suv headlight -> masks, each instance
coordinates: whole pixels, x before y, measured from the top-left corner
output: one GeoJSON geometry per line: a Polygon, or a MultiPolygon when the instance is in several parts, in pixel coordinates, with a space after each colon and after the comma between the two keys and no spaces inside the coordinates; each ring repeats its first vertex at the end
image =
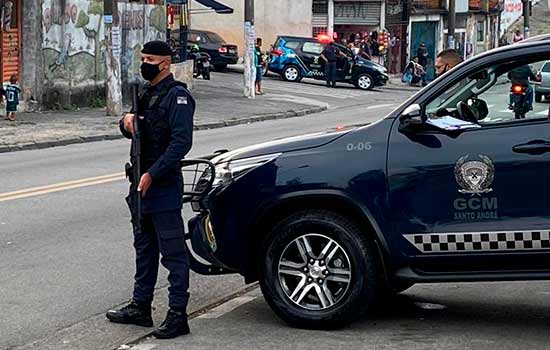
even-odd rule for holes
{"type": "Polygon", "coordinates": [[[239,176],[244,174],[254,169],[270,162],[278,158],[283,153],[275,153],[277,154],[272,154],[235,160],[226,161],[215,164],[216,170],[215,178],[213,186],[218,186],[232,181],[239,176]]]}
{"type": "Polygon", "coordinates": [[[376,70],[381,73],[386,73],[387,69],[383,66],[379,65],[375,65],[374,68],[376,70]]]}

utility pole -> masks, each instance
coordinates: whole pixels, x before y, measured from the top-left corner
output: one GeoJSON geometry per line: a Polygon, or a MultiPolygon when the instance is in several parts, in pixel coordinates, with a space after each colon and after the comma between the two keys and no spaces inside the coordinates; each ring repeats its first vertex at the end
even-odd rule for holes
{"type": "Polygon", "coordinates": [[[330,39],[334,39],[334,0],[328,0],[328,23],[327,34],[332,38],[330,39]]]}
{"type": "MultiPolygon", "coordinates": [[[[120,29],[117,5],[117,0],[105,0],[104,7],[105,40],[107,44],[106,47],[106,68],[107,72],[106,83],[106,114],[110,116],[118,116],[122,115],[122,94],[121,71],[120,61],[121,47],[121,33],[120,29]]],[[[98,51],[96,54],[99,55],[98,51]]]]}
{"type": "Polygon", "coordinates": [[[524,27],[524,39],[528,39],[529,38],[529,34],[530,28],[529,30],[530,24],[530,1],[528,0],[522,0],[523,6],[524,27]]]}
{"type": "Polygon", "coordinates": [[[255,98],[255,86],[256,68],[254,64],[255,37],[254,20],[254,0],[245,0],[244,27],[244,40],[245,44],[244,61],[244,96],[253,99],[255,98]]]}
{"type": "Polygon", "coordinates": [[[448,12],[449,10],[448,21],[448,28],[447,45],[447,49],[455,49],[455,39],[456,7],[455,0],[449,0],[449,7],[448,12]]]}
{"type": "Polygon", "coordinates": [[[180,54],[181,62],[185,62],[187,59],[187,48],[189,24],[189,5],[188,1],[184,1],[180,6],[179,36],[180,54]]]}

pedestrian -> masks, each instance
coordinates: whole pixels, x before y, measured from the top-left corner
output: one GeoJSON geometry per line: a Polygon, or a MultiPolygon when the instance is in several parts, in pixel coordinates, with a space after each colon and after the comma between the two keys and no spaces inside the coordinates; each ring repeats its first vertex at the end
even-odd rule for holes
{"type": "Polygon", "coordinates": [[[262,39],[257,37],[254,58],[255,68],[256,66],[256,78],[255,80],[256,94],[261,95],[263,94],[261,85],[263,74],[263,70],[264,66],[266,63],[263,58],[261,47],[262,45],[262,39]]]}
{"type": "Polygon", "coordinates": [[[372,58],[372,52],[370,40],[370,36],[364,36],[361,42],[360,46],[360,50],[359,54],[363,57],[369,60],[373,59],[372,58]]]}
{"type": "Polygon", "coordinates": [[[337,59],[337,52],[335,47],[333,41],[330,41],[321,54],[321,58],[325,61],[325,75],[327,87],[336,88],[336,81],[337,59]]]}
{"type": "Polygon", "coordinates": [[[437,55],[435,63],[435,76],[438,77],[445,73],[449,70],[455,67],[456,65],[460,64],[463,60],[459,53],[453,49],[447,49],[442,51],[437,55]]]}
{"type": "MultiPolygon", "coordinates": [[[[195,101],[183,83],[176,81],[170,72],[172,52],[169,45],[162,41],[152,41],[145,44],[141,52],[141,74],[148,83],[143,94],[139,99],[139,108],[131,114],[126,114],[120,122],[120,128],[123,135],[128,138],[132,138],[133,128],[133,119],[137,117],[141,133],[141,158],[132,162],[140,162],[143,174],[138,184],[131,183],[131,191],[136,188],[142,199],[142,211],[141,230],[134,228],[134,245],[136,253],[136,270],[133,296],[129,303],[121,308],[107,312],[106,317],[112,322],[152,327],[151,308],[159,265],[159,254],[161,263],[169,272],[169,308],[165,320],[153,333],[154,337],[166,339],[190,333],[186,312],[189,296],[189,257],[184,236],[184,226],[181,214],[183,190],[183,180],[180,162],[192,147],[193,116],[195,109],[195,101]]],[[[135,213],[136,206],[130,201],[131,210],[135,213]]]]}
{"type": "Polygon", "coordinates": [[[428,63],[428,55],[425,43],[422,42],[417,49],[416,56],[417,58],[418,56],[418,63],[425,69],[428,63]]]}
{"type": "Polygon", "coordinates": [[[424,79],[425,73],[424,69],[419,63],[418,57],[414,57],[412,61],[408,64],[403,74],[402,81],[408,83],[412,86],[419,86],[424,79]]]}
{"type": "Polygon", "coordinates": [[[524,36],[523,35],[519,29],[516,29],[515,34],[513,38],[513,43],[516,43],[524,40],[524,36]]]}
{"type": "Polygon", "coordinates": [[[16,115],[17,109],[19,102],[19,96],[21,92],[20,88],[17,84],[18,80],[17,75],[12,75],[10,78],[10,82],[5,89],[4,92],[6,99],[6,110],[7,114],[6,119],[12,121],[16,121],[16,115]]]}

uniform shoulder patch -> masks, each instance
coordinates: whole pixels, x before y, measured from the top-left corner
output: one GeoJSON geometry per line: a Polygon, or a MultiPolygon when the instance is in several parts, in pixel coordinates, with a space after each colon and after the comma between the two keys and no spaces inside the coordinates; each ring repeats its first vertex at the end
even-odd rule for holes
{"type": "Polygon", "coordinates": [[[187,96],[177,96],[177,100],[176,101],[178,105],[187,105],[188,103],[188,101],[187,96]]]}

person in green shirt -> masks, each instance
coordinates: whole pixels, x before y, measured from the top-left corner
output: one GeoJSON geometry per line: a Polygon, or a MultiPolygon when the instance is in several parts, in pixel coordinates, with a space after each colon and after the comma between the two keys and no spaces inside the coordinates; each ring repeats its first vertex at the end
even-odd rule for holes
{"type": "Polygon", "coordinates": [[[6,105],[7,119],[11,121],[15,121],[16,117],[17,107],[19,103],[19,94],[21,93],[21,89],[17,84],[17,80],[18,80],[16,75],[12,75],[10,78],[10,83],[5,89],[6,105]]]}
{"type": "Polygon", "coordinates": [[[261,95],[263,94],[261,85],[263,74],[263,68],[266,63],[264,62],[261,48],[262,44],[262,39],[257,37],[256,44],[254,55],[254,64],[256,68],[256,78],[255,80],[256,94],[261,95]]]}

